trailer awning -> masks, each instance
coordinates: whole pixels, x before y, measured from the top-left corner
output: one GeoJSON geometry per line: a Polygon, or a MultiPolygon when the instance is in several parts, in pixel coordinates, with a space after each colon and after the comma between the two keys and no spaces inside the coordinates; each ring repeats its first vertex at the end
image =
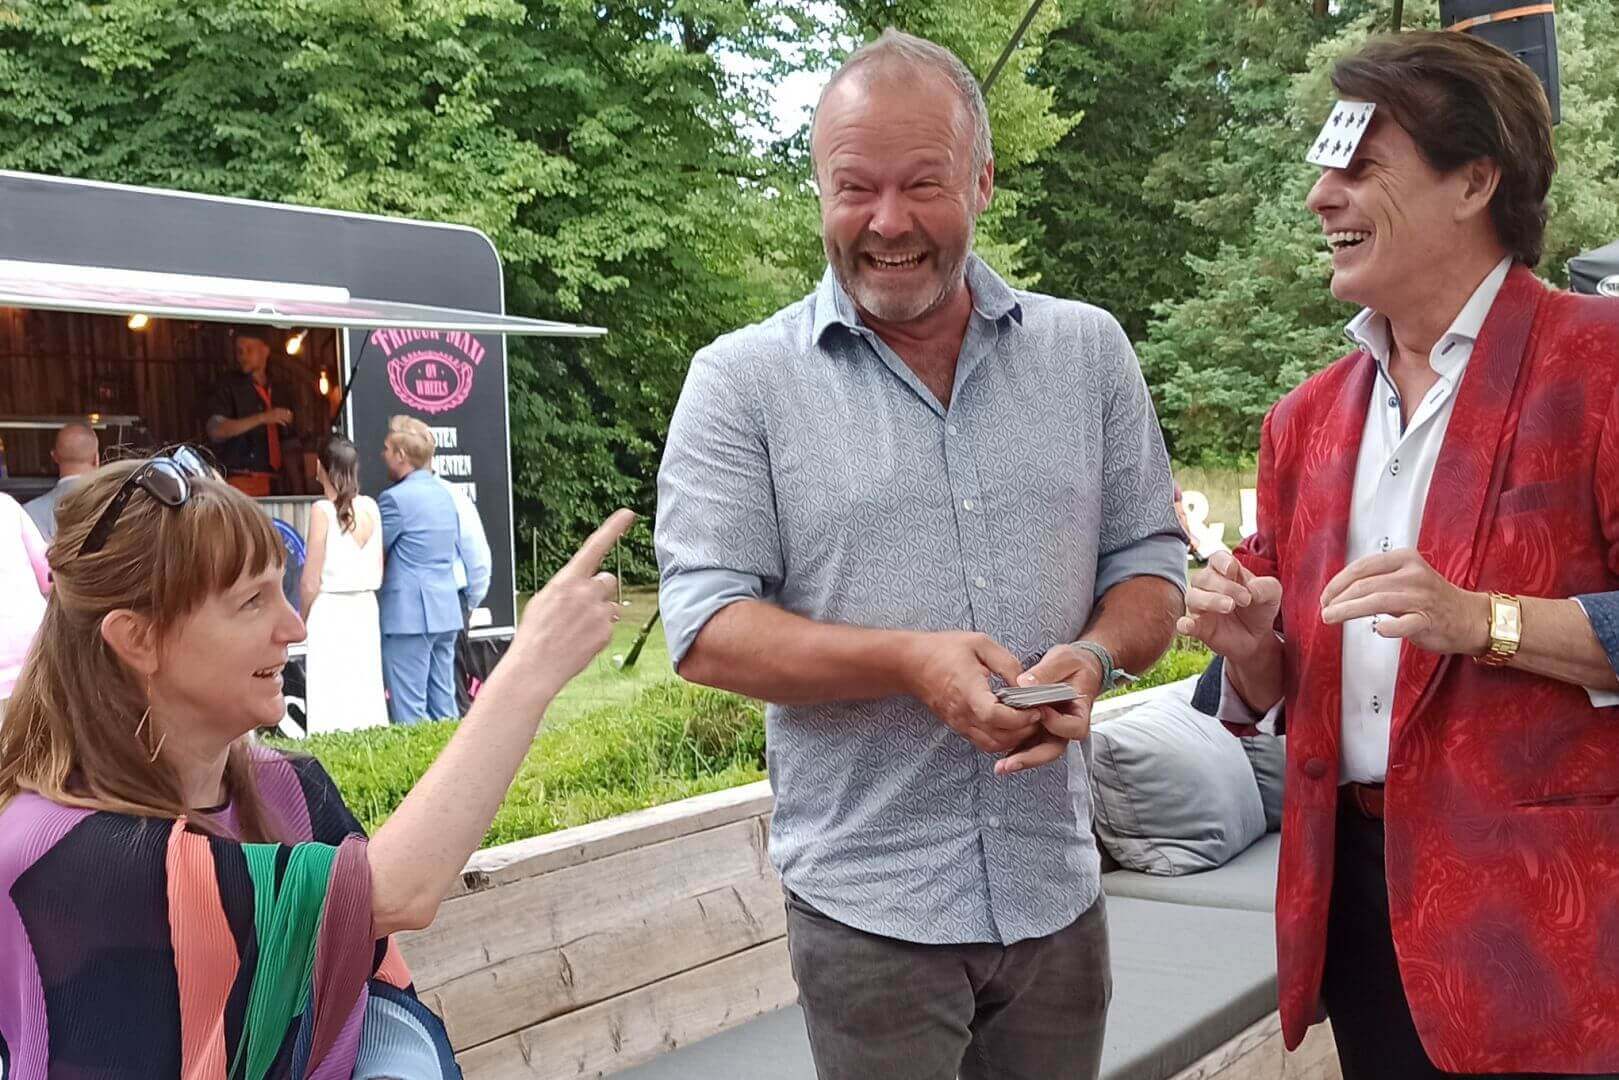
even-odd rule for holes
{"type": "Polygon", "coordinates": [[[333,286],[179,274],[116,268],[0,259],[0,306],[219,322],[308,327],[392,328],[561,337],[591,337],[605,335],[604,328],[458,309],[350,297],[347,289],[333,286]]]}

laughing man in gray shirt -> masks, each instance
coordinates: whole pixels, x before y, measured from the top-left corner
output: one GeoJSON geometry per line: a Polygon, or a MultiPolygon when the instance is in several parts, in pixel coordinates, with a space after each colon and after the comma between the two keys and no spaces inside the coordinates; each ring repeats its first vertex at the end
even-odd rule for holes
{"type": "Polygon", "coordinates": [[[829,268],[816,292],[760,324],[723,337],[695,357],[674,416],[659,477],[657,531],[662,610],[680,676],[767,700],[768,759],[776,800],[769,847],[788,893],[789,949],[820,1077],[870,1080],[1096,1077],[1111,980],[1085,758],[1091,700],[1121,670],[1142,671],[1169,645],[1182,604],[1186,554],[1173,511],[1168,460],[1137,360],[1117,321],[1096,307],[1012,289],[971,253],[974,224],[991,199],[994,169],[984,103],[972,75],[949,51],[892,30],[850,57],[824,90],[811,134],[829,268]],[[1018,711],[998,704],[995,686],[1070,681],[1083,697],[1065,707],[1018,711]]]}

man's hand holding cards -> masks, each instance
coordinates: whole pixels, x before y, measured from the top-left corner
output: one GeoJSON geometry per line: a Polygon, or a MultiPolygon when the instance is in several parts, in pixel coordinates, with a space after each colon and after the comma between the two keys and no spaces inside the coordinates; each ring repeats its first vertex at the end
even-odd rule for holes
{"type": "Polygon", "coordinates": [[[1001,703],[1015,709],[1030,709],[1045,705],[1054,705],[1075,700],[1080,696],[1078,691],[1068,682],[1009,686],[995,691],[1001,703]]]}
{"type": "Polygon", "coordinates": [[[1127,679],[1131,677],[1112,668],[1111,661],[1104,662],[1100,656],[1111,655],[1094,643],[1083,641],[1054,647],[1013,683],[995,693],[998,701],[1012,709],[1039,709],[1042,730],[995,764],[998,776],[1050,764],[1064,755],[1069,742],[1088,736],[1092,702],[1101,693],[1105,679],[1127,679]]]}

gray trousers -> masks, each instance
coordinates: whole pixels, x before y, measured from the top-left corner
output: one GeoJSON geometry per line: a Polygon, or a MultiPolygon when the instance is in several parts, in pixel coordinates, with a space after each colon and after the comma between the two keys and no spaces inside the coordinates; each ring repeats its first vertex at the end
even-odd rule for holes
{"type": "Polygon", "coordinates": [[[997,944],[924,945],[868,934],[832,920],[790,893],[786,902],[789,952],[818,1076],[823,1080],[1003,1080],[1095,1080],[1099,1072],[1106,1014],[1112,989],[1105,906],[1101,898],[1071,925],[1049,936],[1005,946],[997,944]]]}

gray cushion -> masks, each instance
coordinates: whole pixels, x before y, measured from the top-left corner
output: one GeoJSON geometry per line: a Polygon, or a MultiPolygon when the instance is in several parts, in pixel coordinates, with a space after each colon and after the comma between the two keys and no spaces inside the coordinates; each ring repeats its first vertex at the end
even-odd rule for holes
{"type": "Polygon", "coordinates": [[[1285,775],[1285,736],[1258,735],[1241,739],[1258,786],[1265,815],[1267,831],[1274,832],[1280,829],[1285,775]]]}
{"type": "Polygon", "coordinates": [[[1121,715],[1097,723],[1091,732],[1092,780],[1097,835],[1122,867],[1154,874],[1177,875],[1217,868],[1245,849],[1266,831],[1263,802],[1241,741],[1218,722],[1190,705],[1190,687],[1176,686],[1173,691],[1121,715]]]}
{"type": "MultiPolygon", "coordinates": [[[[1276,1009],[1274,937],[1270,915],[1111,898],[1107,899],[1114,988],[1104,1045],[1101,1080],[1161,1080],[1176,1074],[1276,1009]]],[[[815,1074],[801,1010],[793,1005],[704,1040],[679,1048],[617,1075],[631,1080],[814,1080],[815,1074]]]]}
{"type": "Polygon", "coordinates": [[[1224,866],[1200,873],[1174,877],[1146,874],[1129,870],[1118,870],[1103,874],[1103,886],[1109,897],[1132,898],[1200,906],[1267,912],[1274,910],[1280,835],[1273,833],[1263,837],[1224,866]]]}
{"type": "Polygon", "coordinates": [[[1103,1080],[1161,1080],[1175,1075],[1277,1009],[1273,916],[1267,913],[1200,907],[1109,897],[1108,912],[1115,992],[1109,1011],[1102,1072],[1103,1080]]]}
{"type": "Polygon", "coordinates": [[[623,1080],[783,1080],[817,1080],[802,1011],[794,1004],[699,1041],[662,1054],[641,1065],[613,1074],[623,1080]]]}

